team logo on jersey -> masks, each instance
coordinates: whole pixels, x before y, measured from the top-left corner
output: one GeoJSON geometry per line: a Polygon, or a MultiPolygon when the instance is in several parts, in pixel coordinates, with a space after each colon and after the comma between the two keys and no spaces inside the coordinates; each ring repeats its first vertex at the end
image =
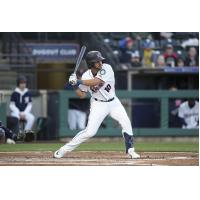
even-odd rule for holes
{"type": "Polygon", "coordinates": [[[100,75],[105,75],[106,73],[105,69],[101,69],[100,71],[100,75]]]}
{"type": "Polygon", "coordinates": [[[29,97],[25,97],[25,103],[29,103],[29,97]]]}

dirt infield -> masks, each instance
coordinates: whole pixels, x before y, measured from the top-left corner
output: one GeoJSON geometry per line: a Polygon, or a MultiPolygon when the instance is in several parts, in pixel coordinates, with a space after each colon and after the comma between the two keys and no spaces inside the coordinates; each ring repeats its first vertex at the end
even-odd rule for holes
{"type": "Polygon", "coordinates": [[[67,154],[64,158],[60,159],[56,159],[52,157],[53,153],[49,151],[43,152],[0,152],[0,165],[3,166],[19,166],[17,165],[24,166],[155,166],[159,165],[174,166],[199,166],[199,153],[179,152],[146,152],[140,153],[142,159],[135,160],[129,159],[127,155],[124,154],[124,152],[100,151],[96,152],[84,151],[80,151],[74,152],[67,154]]]}

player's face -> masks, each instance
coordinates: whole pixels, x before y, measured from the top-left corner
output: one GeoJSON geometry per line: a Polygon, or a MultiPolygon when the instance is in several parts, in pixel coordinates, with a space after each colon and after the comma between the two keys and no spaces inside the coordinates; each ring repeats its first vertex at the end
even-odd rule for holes
{"type": "Polygon", "coordinates": [[[166,51],[168,55],[172,55],[173,53],[173,48],[169,47],[166,49],[166,51]]]}
{"type": "Polygon", "coordinates": [[[27,83],[23,82],[19,84],[19,88],[22,90],[24,90],[26,88],[26,84],[27,83]]]}
{"type": "Polygon", "coordinates": [[[195,103],[195,100],[193,99],[189,99],[188,102],[188,104],[190,108],[194,107],[195,103]]]}
{"type": "Polygon", "coordinates": [[[103,65],[102,61],[98,61],[100,62],[95,63],[95,68],[100,70],[101,68],[102,70],[102,65],[103,65]]]}

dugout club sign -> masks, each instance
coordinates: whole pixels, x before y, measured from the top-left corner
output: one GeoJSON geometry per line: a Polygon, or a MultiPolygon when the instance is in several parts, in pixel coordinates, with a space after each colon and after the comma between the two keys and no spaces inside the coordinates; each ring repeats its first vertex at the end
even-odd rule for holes
{"type": "Polygon", "coordinates": [[[46,60],[60,60],[75,59],[77,56],[78,55],[80,46],[77,44],[27,44],[27,46],[31,51],[33,56],[34,56],[38,59],[36,60],[41,60],[45,61],[46,60]]]}

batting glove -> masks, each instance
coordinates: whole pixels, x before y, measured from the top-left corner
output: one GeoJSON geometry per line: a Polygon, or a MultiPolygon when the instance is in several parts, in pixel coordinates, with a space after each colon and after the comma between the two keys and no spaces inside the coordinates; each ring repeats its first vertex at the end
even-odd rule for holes
{"type": "Polygon", "coordinates": [[[75,73],[74,73],[70,75],[69,79],[69,83],[73,86],[77,84],[77,77],[75,73]]]}

